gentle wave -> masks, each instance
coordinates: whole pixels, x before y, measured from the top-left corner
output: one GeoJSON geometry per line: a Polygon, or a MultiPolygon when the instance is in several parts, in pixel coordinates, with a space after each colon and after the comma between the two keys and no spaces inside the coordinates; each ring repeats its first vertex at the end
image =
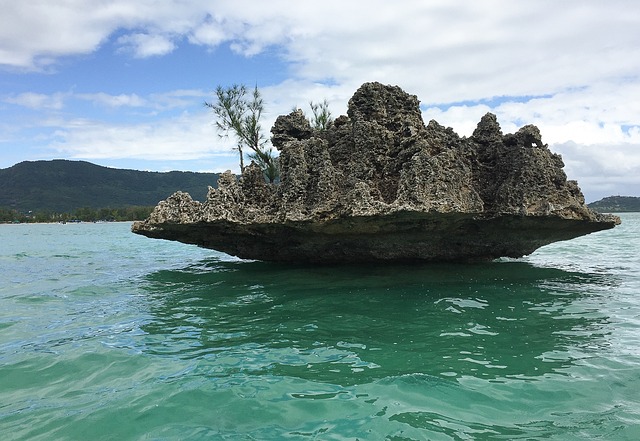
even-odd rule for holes
{"type": "Polygon", "coordinates": [[[617,229],[546,247],[526,258],[474,265],[363,265],[320,267],[243,261],[210,251],[169,242],[153,241],[130,234],[127,224],[0,226],[0,270],[5,282],[0,287],[0,431],[5,439],[266,439],[508,439],[609,440],[640,439],[640,316],[639,215],[629,214],[617,229]]]}

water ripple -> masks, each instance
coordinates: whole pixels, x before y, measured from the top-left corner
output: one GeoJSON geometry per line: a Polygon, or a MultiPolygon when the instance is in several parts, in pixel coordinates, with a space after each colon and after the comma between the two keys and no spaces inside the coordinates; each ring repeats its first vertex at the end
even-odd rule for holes
{"type": "Polygon", "coordinates": [[[0,287],[0,430],[9,440],[99,439],[107,434],[114,439],[557,439],[640,439],[640,404],[636,392],[640,386],[640,334],[638,232],[639,219],[627,216],[620,229],[546,247],[528,258],[477,265],[379,265],[315,267],[247,262],[204,250],[131,236],[126,225],[23,226],[0,229],[3,246],[0,267],[7,282],[0,287]]]}

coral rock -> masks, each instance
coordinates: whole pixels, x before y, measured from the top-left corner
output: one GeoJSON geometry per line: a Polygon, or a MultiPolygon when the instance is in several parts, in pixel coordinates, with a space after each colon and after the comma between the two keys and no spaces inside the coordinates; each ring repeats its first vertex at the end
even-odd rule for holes
{"type": "Polygon", "coordinates": [[[148,219],[133,225],[133,232],[150,237],[180,241],[218,250],[244,258],[296,262],[356,262],[382,260],[413,261],[469,261],[526,255],[543,245],[614,227],[621,222],[616,216],[597,214],[589,209],[576,182],[567,180],[561,157],[548,149],[537,127],[528,124],[513,134],[503,134],[494,114],[484,115],[470,138],[463,138],[434,121],[424,126],[417,98],[396,87],[366,82],[351,98],[346,116],[340,116],[324,131],[313,129],[300,110],[278,117],[272,129],[272,143],[280,152],[281,180],[277,185],[266,183],[259,168],[253,163],[239,179],[228,171],[220,177],[217,189],[210,188],[207,200],[200,204],[185,193],[178,192],[159,204],[148,219]]]}

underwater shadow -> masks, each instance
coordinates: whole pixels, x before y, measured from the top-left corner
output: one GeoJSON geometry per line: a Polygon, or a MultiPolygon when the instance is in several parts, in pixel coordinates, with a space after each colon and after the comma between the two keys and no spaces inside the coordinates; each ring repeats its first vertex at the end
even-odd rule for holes
{"type": "Polygon", "coordinates": [[[147,341],[144,352],[204,361],[217,376],[237,374],[289,376],[345,385],[400,375],[419,373],[449,378],[472,376],[493,380],[516,379],[530,380],[551,373],[560,375],[578,360],[607,345],[608,321],[600,307],[611,287],[617,284],[615,277],[539,267],[521,261],[506,261],[468,265],[440,264],[418,265],[398,265],[394,264],[323,266],[273,264],[262,262],[207,259],[180,269],[159,271],[145,277],[143,286],[153,318],[142,330],[159,339],[147,341]]]}

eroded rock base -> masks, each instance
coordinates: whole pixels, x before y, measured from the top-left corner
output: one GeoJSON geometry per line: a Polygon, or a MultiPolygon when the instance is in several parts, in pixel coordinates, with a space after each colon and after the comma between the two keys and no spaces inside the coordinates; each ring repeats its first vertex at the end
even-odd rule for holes
{"type": "Polygon", "coordinates": [[[500,257],[519,257],[530,254],[538,248],[553,242],[571,239],[579,236],[610,227],[598,222],[552,218],[535,218],[511,215],[490,219],[479,219],[472,215],[457,213],[445,214],[400,213],[381,217],[353,217],[348,219],[317,223],[305,221],[274,224],[257,224],[243,225],[224,221],[164,224],[155,228],[137,231],[147,237],[174,240],[217,250],[242,258],[286,262],[340,263],[345,262],[401,261],[450,261],[467,262],[491,260],[500,257]]]}

